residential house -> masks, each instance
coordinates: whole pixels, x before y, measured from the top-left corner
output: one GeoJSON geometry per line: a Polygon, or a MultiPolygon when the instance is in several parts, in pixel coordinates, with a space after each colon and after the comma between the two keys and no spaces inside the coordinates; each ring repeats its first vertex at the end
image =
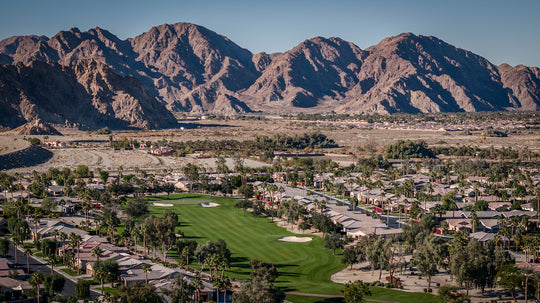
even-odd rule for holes
{"type": "Polygon", "coordinates": [[[8,260],[4,258],[0,258],[0,277],[11,277],[15,275],[19,277],[23,277],[27,275],[26,274],[24,270],[19,268],[20,269],[12,268],[12,263],[8,260]]]}
{"type": "Polygon", "coordinates": [[[457,231],[466,230],[471,231],[472,229],[471,220],[469,219],[448,219],[446,220],[448,223],[449,227],[448,229],[452,231],[457,231]]]}
{"type": "Polygon", "coordinates": [[[147,280],[148,283],[169,278],[174,277],[185,272],[186,271],[178,268],[169,268],[164,266],[160,264],[154,264],[151,266],[151,270],[146,273],[144,271],[142,268],[137,268],[137,267],[127,270],[121,277],[122,284],[127,285],[125,286],[135,283],[146,283],[147,280]]]}
{"type": "Polygon", "coordinates": [[[62,196],[64,193],[64,186],[48,186],[46,190],[47,190],[47,192],[53,196],[62,196]]]}
{"type": "Polygon", "coordinates": [[[0,277],[0,284],[1,290],[3,297],[3,301],[15,301],[24,299],[25,295],[28,291],[33,289],[33,286],[28,282],[15,279],[7,277],[0,277]]]}
{"type": "MultiPolygon", "coordinates": [[[[206,279],[201,279],[202,284],[203,288],[200,290],[200,299],[205,302],[212,301],[219,302],[228,303],[232,302],[232,292],[229,291],[227,294],[223,293],[219,293],[219,298],[217,298],[212,282],[206,279]]],[[[149,281],[149,283],[155,286],[156,290],[169,293],[176,288],[176,279],[167,279],[163,280],[149,281]]],[[[183,278],[186,282],[191,283],[191,281],[196,274],[182,270],[180,274],[182,274],[183,278]]]]}
{"type": "Polygon", "coordinates": [[[480,219],[479,222],[479,228],[487,232],[493,233],[497,233],[500,227],[498,219],[480,219]]]}
{"type": "Polygon", "coordinates": [[[495,236],[496,235],[492,233],[488,233],[480,231],[478,232],[477,232],[469,234],[469,238],[475,239],[480,243],[484,245],[488,242],[494,240],[495,236]]]}
{"type": "MultiPolygon", "coordinates": [[[[137,256],[126,253],[111,253],[104,257],[100,257],[100,261],[105,260],[110,260],[118,262],[120,274],[132,269],[139,268],[144,264],[152,263],[150,261],[143,259],[137,256]]],[[[86,264],[86,274],[93,276],[94,274],[94,266],[97,260],[95,261],[91,261],[86,264]]]]}

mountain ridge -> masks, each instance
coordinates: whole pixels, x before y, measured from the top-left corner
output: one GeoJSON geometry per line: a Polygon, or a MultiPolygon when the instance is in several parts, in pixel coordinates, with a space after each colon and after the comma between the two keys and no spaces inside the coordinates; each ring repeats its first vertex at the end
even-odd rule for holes
{"type": "Polygon", "coordinates": [[[107,30],[97,27],[82,32],[77,28],[61,31],[52,37],[31,35],[11,37],[0,41],[0,106],[3,110],[0,121],[1,126],[16,127],[38,118],[49,123],[69,123],[92,129],[108,123],[118,127],[151,128],[169,127],[175,124],[171,112],[214,113],[228,115],[253,111],[284,113],[306,112],[366,113],[483,111],[488,110],[540,110],[540,68],[502,64],[498,67],[477,54],[451,45],[435,37],[405,33],[383,39],[377,44],[364,49],[338,37],[313,37],[282,53],[269,54],[263,53],[253,54],[224,36],[202,26],[189,23],[158,25],[135,37],[123,40],[107,30]],[[78,103],[70,108],[85,108],[97,114],[86,119],[74,113],[63,112],[55,103],[67,105],[71,101],[78,103]],[[37,76],[45,70],[49,71],[56,81],[46,81],[51,88],[42,87],[39,79],[29,79],[23,75],[37,76]],[[37,87],[59,97],[54,100],[36,91],[37,87]],[[61,113],[49,112],[46,108],[55,109],[61,113]]]}

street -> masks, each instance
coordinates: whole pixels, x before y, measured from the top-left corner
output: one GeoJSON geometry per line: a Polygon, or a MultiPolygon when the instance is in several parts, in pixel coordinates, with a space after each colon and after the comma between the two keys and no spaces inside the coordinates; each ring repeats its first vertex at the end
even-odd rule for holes
{"type": "MultiPolygon", "coordinates": [[[[14,267],[23,269],[26,273],[27,269],[27,258],[21,250],[16,250],[18,263],[15,265],[15,258],[13,253],[15,249],[11,242],[8,256],[6,259],[13,263],[14,267]]],[[[60,294],[67,297],[75,296],[75,288],[76,278],[70,276],[63,272],[62,272],[55,267],[55,273],[60,274],[66,278],[66,279],[63,291],[60,294]]],[[[32,256],[29,257],[30,274],[37,271],[41,272],[44,275],[49,275],[51,272],[51,268],[47,265],[42,263],[38,260],[32,256]]],[[[97,298],[100,295],[94,291],[91,291],[91,299],[97,298]]]]}

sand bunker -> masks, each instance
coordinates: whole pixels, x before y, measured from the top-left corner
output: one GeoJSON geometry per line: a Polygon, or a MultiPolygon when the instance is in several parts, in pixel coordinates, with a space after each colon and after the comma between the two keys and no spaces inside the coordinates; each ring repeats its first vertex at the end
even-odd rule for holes
{"type": "Polygon", "coordinates": [[[215,203],[201,203],[200,205],[203,207],[216,207],[220,205],[216,203],[215,203]]]}
{"type": "Polygon", "coordinates": [[[279,241],[292,242],[308,242],[312,240],[312,238],[310,237],[301,237],[293,236],[289,236],[287,237],[283,237],[278,239],[279,241]]]}
{"type": "Polygon", "coordinates": [[[175,204],[165,203],[151,203],[151,205],[161,207],[173,207],[174,205],[175,204]]]}

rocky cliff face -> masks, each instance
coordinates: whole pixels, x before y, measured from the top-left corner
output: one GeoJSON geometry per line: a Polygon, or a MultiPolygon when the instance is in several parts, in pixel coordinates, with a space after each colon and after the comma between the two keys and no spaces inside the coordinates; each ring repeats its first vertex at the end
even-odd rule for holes
{"type": "Polygon", "coordinates": [[[514,108],[530,110],[539,104],[537,75],[538,69],[530,68],[512,69],[512,77],[508,71],[502,77],[498,67],[481,57],[465,50],[456,48],[434,37],[417,36],[409,33],[385,39],[378,44],[363,51],[354,45],[337,38],[316,38],[305,41],[293,49],[272,60],[257,80],[243,95],[251,108],[265,110],[276,110],[283,109],[301,111],[310,108],[319,111],[334,111],[340,113],[448,112],[465,111],[503,110],[514,108]],[[514,91],[522,93],[517,97],[514,91]]]}
{"type": "Polygon", "coordinates": [[[515,107],[525,110],[529,110],[536,111],[540,110],[540,69],[536,67],[528,67],[521,65],[514,67],[503,63],[499,68],[502,83],[507,90],[509,99],[516,105],[515,107]]]}
{"type": "MultiPolygon", "coordinates": [[[[325,39],[321,37],[317,37],[303,42],[291,50],[276,57],[267,65],[262,74],[244,94],[245,98],[250,100],[250,106],[262,110],[274,110],[282,108],[306,108],[321,107],[332,108],[342,100],[346,91],[350,89],[358,82],[357,75],[361,68],[363,59],[367,54],[355,45],[338,38],[325,39]]],[[[258,60],[258,66],[263,66],[260,62],[264,60],[258,60]]]]}
{"type": "Polygon", "coordinates": [[[331,111],[342,113],[372,113],[469,111],[514,109],[523,110],[540,110],[539,69],[534,67],[494,65],[482,57],[450,45],[436,38],[406,34],[388,38],[365,50],[339,38],[315,38],[304,41],[290,51],[277,54],[253,54],[224,37],[203,27],[187,23],[178,23],[173,25],[160,25],[132,39],[122,40],[104,29],[96,28],[81,33],[77,28],[61,32],[50,38],[39,36],[11,37],[0,42],[0,89],[0,106],[2,110],[2,126],[18,126],[32,120],[34,114],[49,122],[70,122],[91,127],[112,123],[119,126],[149,128],[171,125],[172,116],[163,106],[171,111],[202,112],[229,114],[259,110],[276,112],[331,111]],[[90,110],[87,120],[68,110],[90,110]]]}
{"type": "Polygon", "coordinates": [[[176,122],[171,113],[137,80],[130,76],[123,77],[113,72],[106,64],[92,60],[83,60],[69,65],[60,65],[56,63],[47,63],[40,61],[31,61],[28,65],[20,64],[0,66],[0,120],[5,125],[13,128],[38,118],[53,124],[72,125],[88,129],[93,129],[106,126],[118,128],[160,128],[174,126],[176,122]]]}
{"type": "Polygon", "coordinates": [[[485,59],[470,52],[456,48],[434,37],[416,36],[412,34],[403,34],[398,36],[385,39],[377,45],[366,49],[369,53],[358,76],[359,82],[354,88],[347,92],[346,104],[338,108],[338,112],[378,112],[382,113],[403,112],[445,112],[468,111],[501,110],[514,106],[508,98],[508,94],[502,84],[497,67],[485,59]]]}
{"type": "Polygon", "coordinates": [[[224,37],[203,27],[187,23],[180,23],[172,25],[163,25],[155,27],[129,41],[138,57],[135,59],[160,75],[153,78],[153,83],[159,94],[172,110],[179,111],[204,112],[212,111],[224,113],[231,113],[248,110],[247,106],[235,97],[237,91],[247,88],[259,75],[252,61],[252,54],[224,37]]]}
{"type": "Polygon", "coordinates": [[[28,122],[21,126],[16,129],[17,133],[20,135],[63,135],[48,123],[38,118],[35,119],[35,120],[28,122]]]}

